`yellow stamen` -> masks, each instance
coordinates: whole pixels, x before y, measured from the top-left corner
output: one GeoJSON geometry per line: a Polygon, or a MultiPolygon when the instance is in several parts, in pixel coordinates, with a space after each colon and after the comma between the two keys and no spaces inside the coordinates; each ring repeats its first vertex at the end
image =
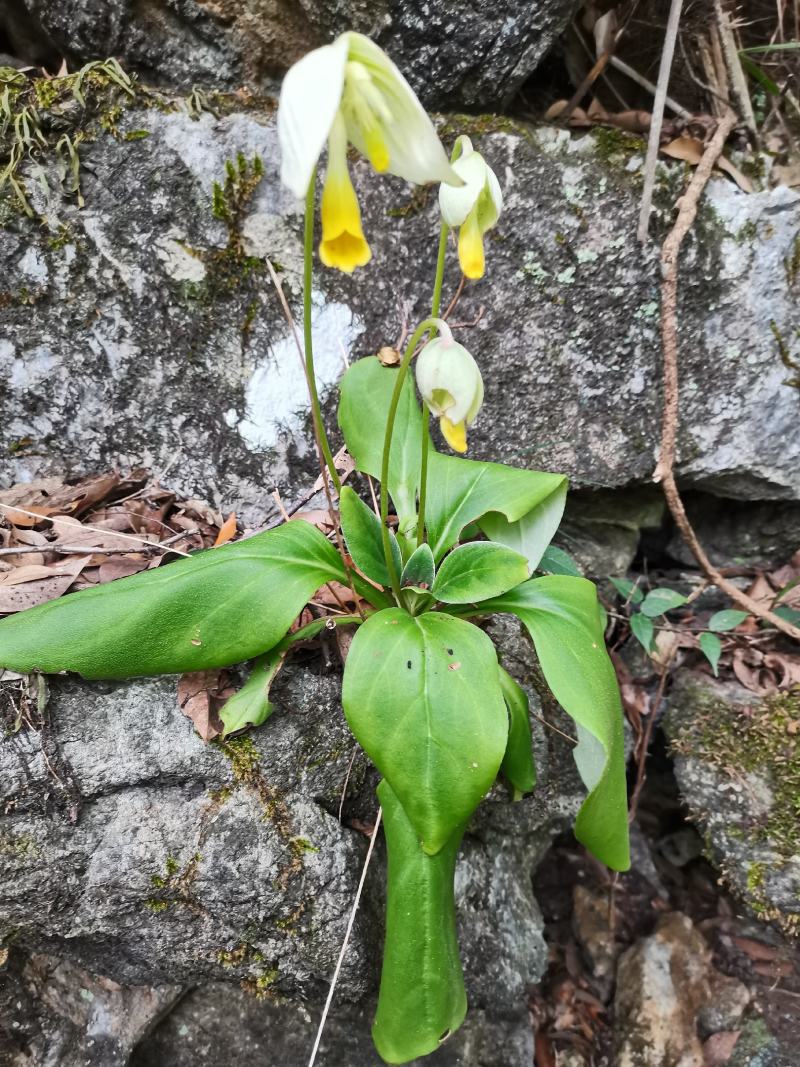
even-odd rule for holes
{"type": "Polygon", "coordinates": [[[459,423],[455,424],[450,421],[445,415],[440,418],[440,429],[448,445],[456,452],[463,453],[467,452],[467,445],[466,426],[463,420],[459,423]]]}
{"type": "Polygon", "coordinates": [[[320,257],[324,265],[350,273],[357,267],[365,265],[371,258],[371,251],[363,233],[359,205],[349,174],[346,157],[346,133],[343,119],[338,114],[332,127],[329,142],[329,159],[321,204],[322,238],[319,248],[320,257]]]}
{"type": "Polygon", "coordinates": [[[390,155],[384,139],[380,130],[377,125],[372,128],[365,130],[365,144],[370,162],[377,173],[384,173],[388,168],[390,160],[390,155]]]}
{"type": "Polygon", "coordinates": [[[461,227],[459,233],[458,247],[459,259],[462,271],[467,278],[474,280],[480,279],[484,273],[485,266],[483,241],[477,218],[477,212],[474,208],[461,227]]]}

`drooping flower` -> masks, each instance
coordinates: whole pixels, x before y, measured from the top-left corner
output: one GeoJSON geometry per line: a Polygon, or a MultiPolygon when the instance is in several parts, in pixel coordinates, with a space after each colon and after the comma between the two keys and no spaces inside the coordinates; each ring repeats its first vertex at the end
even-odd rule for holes
{"type": "Polygon", "coordinates": [[[439,417],[442,434],[450,447],[461,454],[467,450],[467,429],[474,421],[483,402],[484,388],[481,373],[475,360],[463,346],[447,337],[439,337],[428,343],[417,358],[416,371],[416,381],[421,394],[434,414],[439,417]]]}
{"type": "Polygon", "coordinates": [[[503,207],[502,191],[494,173],[479,153],[473,149],[470,139],[462,135],[456,140],[453,168],[465,183],[459,188],[444,184],[440,187],[439,198],[440,209],[444,222],[450,227],[459,227],[458,248],[461,269],[467,278],[478,279],[483,276],[485,268],[483,237],[497,222],[503,207]]]}
{"type": "Polygon", "coordinates": [[[463,182],[451,166],[428,115],[398,69],[378,46],[361,34],[347,31],[330,44],[310,52],[291,68],[283,81],[278,110],[278,134],[282,152],[281,179],[297,197],[305,196],[320,154],[328,141],[328,162],[321,207],[323,237],[319,252],[324,264],[349,272],[369,261],[371,254],[362,228],[359,204],[349,174],[346,152],[348,143],[353,144],[378,172],[389,172],[414,183],[441,182],[459,185],[463,182]]]}

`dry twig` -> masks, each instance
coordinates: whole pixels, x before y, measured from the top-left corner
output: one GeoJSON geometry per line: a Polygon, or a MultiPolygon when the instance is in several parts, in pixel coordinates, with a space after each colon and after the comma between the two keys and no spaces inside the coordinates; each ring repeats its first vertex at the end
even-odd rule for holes
{"type": "Polygon", "coordinates": [[[689,521],[675,481],[674,470],[679,402],[677,305],[678,283],[678,257],[681,244],[694,223],[700,197],[727,139],[737,122],[737,116],[730,110],[721,120],[714,136],[705,150],[685,193],[680,199],[677,218],[662,247],[661,327],[664,371],[664,401],[660,455],[653,479],[661,483],[670,511],[681,534],[707,578],[741,608],[800,642],[800,629],[774,613],[737,588],[711,563],[689,521]]]}
{"type": "Polygon", "coordinates": [[[644,172],[644,185],[637,234],[639,241],[643,243],[647,240],[647,236],[660,140],[665,104],[682,5],[682,0],[671,0],[671,4],[659,69],[655,98],[653,105],[644,172]]]}

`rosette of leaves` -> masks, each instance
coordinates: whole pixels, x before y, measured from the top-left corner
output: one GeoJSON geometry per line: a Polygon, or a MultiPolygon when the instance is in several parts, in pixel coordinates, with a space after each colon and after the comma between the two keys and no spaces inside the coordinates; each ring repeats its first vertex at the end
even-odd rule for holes
{"type": "MultiPolygon", "coordinates": [[[[576,819],[575,834],[599,860],[620,871],[629,863],[622,716],[615,675],[605,649],[601,611],[593,584],[569,573],[534,576],[561,518],[566,492],[565,477],[429,452],[425,530],[416,530],[423,420],[410,377],[404,382],[391,450],[387,486],[398,520],[390,550],[400,581],[399,598],[391,590],[379,519],[351,488],[341,490],[341,526],[356,571],[349,572],[337,551],[320,531],[302,520],[20,613],[0,622],[0,665],[19,671],[76,672],[87,678],[116,678],[203,670],[256,659],[249,681],[221,712],[227,732],[260,723],[270,715],[269,686],[294,641],[325,625],[321,620],[291,635],[288,630],[314,592],[329,581],[352,582],[367,606],[363,616],[347,617],[358,625],[345,665],[341,703],[351,731],[384,777],[379,789],[388,851],[386,938],[380,994],[373,1034],[377,1049],[388,1063],[403,1063],[432,1051],[462,1023],[467,1007],[456,935],[453,878],[459,843],[471,815],[500,774],[509,782],[516,798],[533,789],[536,781],[525,692],[501,667],[495,647],[478,623],[493,613],[515,614],[529,631],[545,679],[558,702],[575,721],[579,743],[574,756],[588,793],[576,819]]],[[[342,382],[339,423],[358,470],[379,478],[388,410],[397,372],[370,356],[351,365],[342,382]]]]}

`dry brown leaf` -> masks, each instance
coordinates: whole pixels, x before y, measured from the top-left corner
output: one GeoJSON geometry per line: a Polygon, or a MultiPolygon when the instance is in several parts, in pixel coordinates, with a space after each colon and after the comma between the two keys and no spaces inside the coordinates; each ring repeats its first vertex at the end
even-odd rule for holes
{"type": "Polygon", "coordinates": [[[566,108],[568,104],[568,102],[565,98],[554,102],[546,111],[544,115],[545,120],[552,121],[558,118],[566,108]]]}
{"type": "Polygon", "coordinates": [[[74,557],[61,567],[51,577],[26,583],[20,586],[0,586],[0,613],[11,613],[37,606],[57,598],[67,592],[86,564],[86,557],[74,557]]]}
{"type": "Polygon", "coordinates": [[[385,366],[394,366],[399,364],[402,358],[400,353],[397,349],[390,346],[382,346],[378,351],[377,355],[380,362],[385,366]]]}
{"type": "Polygon", "coordinates": [[[135,555],[122,557],[121,559],[102,562],[96,572],[98,582],[103,583],[130,576],[148,568],[150,562],[147,558],[135,555]]]}
{"type": "MultiPolygon", "coordinates": [[[[0,585],[7,586],[22,584],[32,581],[62,575],[63,571],[55,568],[27,562],[25,564],[14,568],[0,577],[0,585]]],[[[31,557],[24,557],[27,561],[31,557]]]]}
{"type": "Polygon", "coordinates": [[[741,1030],[734,1030],[730,1031],[721,1031],[711,1035],[703,1046],[703,1052],[705,1067],[725,1067],[729,1061],[740,1036],[741,1030]]]}
{"type": "Polygon", "coordinates": [[[772,946],[748,937],[734,935],[730,938],[736,946],[754,960],[771,961],[777,958],[780,954],[779,950],[772,946]]]}
{"type": "Polygon", "coordinates": [[[63,487],[63,480],[56,477],[51,477],[27,483],[18,483],[5,490],[0,491],[0,503],[8,505],[18,505],[26,508],[28,504],[37,502],[43,495],[50,496],[63,487]]]}
{"type": "MultiPolygon", "coordinates": [[[[346,446],[343,446],[333,457],[335,468],[339,474],[341,482],[345,482],[350,475],[355,469],[355,462],[348,452],[346,446]]],[[[318,492],[324,488],[324,483],[321,473],[314,484],[313,491],[318,492]]]]}
{"type": "Polygon", "coordinates": [[[334,525],[329,512],[327,509],[314,509],[312,510],[298,512],[291,517],[295,520],[301,520],[305,521],[321,530],[324,534],[332,530],[334,525]]]}
{"type": "Polygon", "coordinates": [[[177,694],[178,707],[185,716],[191,720],[198,734],[205,743],[222,733],[223,725],[218,715],[214,697],[219,697],[221,691],[227,684],[226,672],[219,670],[210,670],[184,674],[179,680],[177,694]]]}
{"type": "MultiPolygon", "coordinates": [[[[662,154],[685,161],[694,166],[698,165],[704,153],[704,143],[697,138],[683,135],[660,147],[662,154]]],[[[716,164],[718,168],[729,174],[744,192],[752,193],[753,189],[752,183],[736,166],[723,156],[720,156],[716,164]]]]}
{"type": "Polygon", "coordinates": [[[236,513],[232,511],[228,518],[222,525],[214,543],[214,547],[220,546],[230,541],[236,535],[237,529],[236,513]]]}
{"type": "Polygon", "coordinates": [[[794,188],[800,187],[800,163],[795,162],[787,165],[778,165],[774,166],[771,173],[776,183],[785,185],[794,188]]]}
{"type": "Polygon", "coordinates": [[[23,511],[15,508],[2,508],[2,517],[13,524],[18,527],[32,527],[38,524],[43,518],[47,518],[52,513],[52,509],[45,507],[31,505],[23,511]]]}

